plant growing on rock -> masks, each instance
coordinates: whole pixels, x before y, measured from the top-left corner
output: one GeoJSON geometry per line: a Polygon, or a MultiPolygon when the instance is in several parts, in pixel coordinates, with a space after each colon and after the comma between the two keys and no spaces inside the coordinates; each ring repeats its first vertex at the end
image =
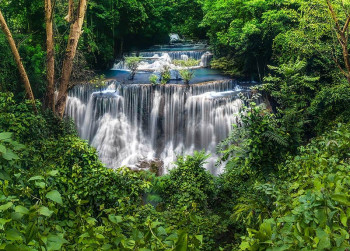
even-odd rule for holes
{"type": "Polygon", "coordinates": [[[194,76],[194,72],[190,70],[186,69],[181,70],[179,72],[181,77],[186,85],[188,85],[191,80],[194,76]]]}
{"type": "Polygon", "coordinates": [[[152,85],[157,85],[158,83],[158,79],[159,77],[157,75],[153,74],[149,77],[149,81],[150,81],[152,85]]]}
{"type": "Polygon", "coordinates": [[[191,67],[198,66],[200,61],[201,60],[196,60],[192,58],[187,59],[189,60],[173,60],[173,64],[177,66],[184,67],[191,67]]]}
{"type": "Polygon", "coordinates": [[[161,74],[161,84],[163,85],[169,82],[171,78],[170,67],[166,65],[166,66],[163,67],[160,74],[161,74]]]}
{"type": "Polygon", "coordinates": [[[130,70],[131,71],[130,74],[129,79],[132,80],[133,80],[135,76],[139,65],[141,61],[141,58],[139,57],[126,57],[125,60],[127,66],[130,70]]]}
{"type": "Polygon", "coordinates": [[[102,88],[105,87],[106,87],[107,83],[105,80],[105,76],[103,75],[99,75],[95,77],[91,82],[94,86],[94,87],[99,89],[100,93],[102,92],[102,88]]]}

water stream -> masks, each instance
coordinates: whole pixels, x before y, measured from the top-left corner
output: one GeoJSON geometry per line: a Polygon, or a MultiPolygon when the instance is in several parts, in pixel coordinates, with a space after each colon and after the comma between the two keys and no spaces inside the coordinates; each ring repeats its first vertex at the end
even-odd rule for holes
{"type": "MultiPolygon", "coordinates": [[[[238,115],[243,103],[238,97],[239,93],[247,90],[234,81],[224,76],[211,82],[211,77],[206,77],[204,73],[198,82],[208,80],[203,83],[194,83],[187,85],[172,83],[165,85],[159,85],[127,83],[117,78],[109,81],[108,86],[103,90],[97,90],[90,85],[80,85],[70,91],[65,114],[75,121],[80,136],[85,139],[97,149],[100,158],[108,167],[117,168],[123,165],[136,168],[141,161],[160,160],[163,164],[163,169],[165,173],[172,168],[177,156],[181,154],[191,154],[196,150],[204,150],[212,155],[205,167],[215,175],[221,172],[220,167],[214,166],[217,160],[216,149],[218,143],[227,137],[232,128],[232,124],[238,123],[238,115]]],[[[205,50],[197,51],[176,51],[171,53],[160,50],[155,52],[140,52],[144,57],[157,57],[157,59],[144,64],[162,63],[164,56],[170,65],[173,59],[186,57],[203,60],[204,55],[210,55],[205,50]]],[[[206,71],[203,67],[198,71],[206,71]]],[[[139,75],[144,74],[141,69],[139,75]]]]}

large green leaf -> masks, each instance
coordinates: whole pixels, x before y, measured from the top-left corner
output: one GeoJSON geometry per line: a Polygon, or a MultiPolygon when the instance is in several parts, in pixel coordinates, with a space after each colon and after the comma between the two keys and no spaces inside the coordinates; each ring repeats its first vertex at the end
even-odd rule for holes
{"type": "Polygon", "coordinates": [[[8,132],[2,132],[4,133],[0,133],[0,140],[7,140],[11,138],[12,137],[12,133],[8,132]]]}
{"type": "Polygon", "coordinates": [[[14,205],[13,204],[12,202],[9,202],[5,204],[0,206],[0,213],[2,211],[6,211],[7,210],[14,205]]]}
{"type": "Polygon", "coordinates": [[[39,214],[45,216],[50,217],[52,215],[53,211],[49,210],[47,207],[43,206],[38,209],[39,214]]]}
{"type": "Polygon", "coordinates": [[[178,251],[187,251],[188,241],[188,236],[186,232],[184,231],[180,231],[179,233],[179,237],[177,242],[176,245],[175,250],[178,251]]]}
{"type": "Polygon", "coordinates": [[[18,155],[11,150],[9,149],[7,149],[5,153],[2,154],[2,157],[6,160],[10,161],[13,160],[17,160],[19,159],[18,155]]]}
{"type": "Polygon", "coordinates": [[[44,180],[46,179],[42,176],[34,176],[32,177],[27,181],[43,180],[44,180]]]}
{"type": "Polygon", "coordinates": [[[8,240],[13,241],[22,240],[22,236],[21,236],[20,232],[15,229],[10,229],[12,230],[7,230],[5,233],[7,241],[8,240]]]}
{"type": "Polygon", "coordinates": [[[4,145],[0,144],[0,153],[6,153],[6,147],[4,145]]]}
{"type": "Polygon", "coordinates": [[[61,250],[63,244],[68,243],[64,238],[58,235],[49,235],[47,239],[47,250],[50,251],[61,250]]]}
{"type": "Polygon", "coordinates": [[[47,198],[61,205],[63,205],[63,203],[61,195],[57,190],[53,190],[51,191],[46,194],[46,198],[47,198]]]}
{"type": "Polygon", "coordinates": [[[344,205],[349,206],[350,206],[350,203],[349,196],[345,194],[334,194],[330,197],[334,200],[344,205]]]}

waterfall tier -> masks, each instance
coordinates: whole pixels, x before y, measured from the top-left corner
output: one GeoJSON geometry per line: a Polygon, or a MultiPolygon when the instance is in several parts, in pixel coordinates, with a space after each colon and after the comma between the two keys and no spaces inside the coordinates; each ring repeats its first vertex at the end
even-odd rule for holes
{"type": "Polygon", "coordinates": [[[112,168],[117,168],[124,165],[134,167],[141,161],[159,159],[163,161],[165,169],[171,168],[176,156],[182,154],[192,154],[194,150],[205,150],[213,155],[206,167],[215,175],[220,171],[214,166],[216,158],[216,145],[228,136],[233,124],[237,123],[237,115],[242,106],[242,102],[237,95],[244,90],[235,81],[229,80],[222,80],[209,83],[192,85],[166,85],[162,86],[142,85],[123,85],[115,81],[110,83],[107,89],[101,92],[88,85],[77,86],[70,92],[67,104],[66,115],[72,118],[75,122],[81,137],[88,140],[98,151],[101,160],[108,166],[112,168]]]}
{"type": "MultiPolygon", "coordinates": [[[[169,67],[169,69],[178,70],[184,67],[179,67],[173,64],[173,60],[186,60],[191,59],[198,60],[198,65],[190,68],[209,67],[211,61],[213,56],[210,52],[202,50],[197,51],[180,51],[158,52],[140,52],[138,56],[141,57],[141,63],[138,68],[139,71],[152,71],[159,72],[165,66],[169,67]]],[[[124,60],[121,60],[113,66],[112,70],[129,70],[124,60]]]]}

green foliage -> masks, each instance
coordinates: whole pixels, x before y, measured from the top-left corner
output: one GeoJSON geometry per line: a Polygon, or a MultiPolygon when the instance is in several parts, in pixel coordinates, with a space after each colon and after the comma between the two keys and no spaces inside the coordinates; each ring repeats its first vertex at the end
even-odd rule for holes
{"type": "Polygon", "coordinates": [[[165,65],[162,69],[160,73],[161,83],[163,85],[164,85],[169,82],[171,78],[170,67],[165,65]]]}
{"type": "Polygon", "coordinates": [[[217,57],[221,58],[226,56],[226,60],[222,60],[218,62],[226,68],[225,71],[232,74],[250,77],[253,75],[257,80],[261,81],[267,70],[267,65],[271,62],[273,53],[273,42],[275,37],[279,34],[287,31],[298,24],[298,1],[289,1],[277,2],[273,0],[242,1],[230,0],[222,0],[214,1],[206,0],[203,8],[205,14],[201,25],[207,28],[211,44],[217,57]]]}
{"type": "Polygon", "coordinates": [[[331,127],[340,122],[344,123],[348,123],[350,118],[349,109],[348,110],[350,99],[349,95],[350,87],[348,83],[344,83],[337,85],[324,87],[316,96],[312,101],[311,105],[309,109],[310,114],[314,117],[313,124],[315,129],[317,133],[321,133],[326,131],[330,127],[331,127]]]}
{"type": "MultiPolygon", "coordinates": [[[[226,169],[238,169],[242,172],[251,175],[258,174],[256,175],[268,174],[274,171],[277,163],[279,163],[288,149],[288,136],[282,127],[280,127],[275,116],[261,106],[256,105],[256,103],[250,100],[249,107],[244,107],[239,119],[242,125],[241,128],[235,125],[230,136],[219,145],[219,149],[222,155],[221,161],[228,161],[226,165],[226,169]]],[[[254,100],[256,97],[252,97],[254,100]]]]}
{"type": "Polygon", "coordinates": [[[195,211],[182,208],[177,209],[169,215],[159,213],[149,204],[143,206],[142,197],[151,187],[151,173],[135,173],[126,168],[116,170],[108,169],[99,162],[96,151],[62,126],[53,119],[46,118],[41,114],[33,115],[29,104],[17,104],[12,100],[13,95],[0,93],[0,114],[1,118],[0,131],[12,131],[0,133],[0,207],[1,217],[0,221],[1,249],[29,250],[83,250],[118,249],[129,250],[139,249],[154,250],[198,250],[204,242],[204,237],[198,230],[187,228],[196,219],[195,211]],[[20,139],[23,144],[18,143],[14,138],[20,139]]]}
{"type": "Polygon", "coordinates": [[[157,85],[159,77],[157,76],[158,75],[152,74],[149,79],[149,81],[150,81],[152,85],[157,85]]]}
{"type": "Polygon", "coordinates": [[[282,117],[281,121],[283,125],[292,137],[294,146],[298,146],[306,136],[302,134],[307,132],[307,127],[310,122],[308,119],[308,114],[306,111],[316,94],[319,83],[319,77],[307,76],[305,71],[306,65],[306,61],[297,60],[275,67],[269,67],[274,74],[264,78],[263,90],[267,91],[275,101],[277,103],[279,115],[282,117]]]}
{"type": "Polygon", "coordinates": [[[129,79],[132,80],[133,80],[137,71],[139,65],[141,61],[142,60],[138,57],[126,57],[125,60],[127,67],[131,70],[129,79]]]}
{"type": "Polygon", "coordinates": [[[350,210],[349,206],[348,187],[349,182],[348,178],[349,166],[347,159],[349,140],[349,125],[339,125],[335,130],[315,140],[305,147],[301,147],[299,155],[288,159],[286,163],[280,166],[280,175],[283,179],[278,183],[278,191],[275,203],[276,207],[271,218],[264,221],[257,230],[248,229],[248,236],[244,237],[240,247],[244,250],[270,250],[274,249],[293,250],[306,250],[315,249],[319,250],[336,249],[343,250],[349,248],[348,218],[350,210]]]}
{"type": "Polygon", "coordinates": [[[223,58],[213,59],[211,62],[211,66],[212,68],[221,70],[226,74],[233,76],[236,76],[240,74],[239,70],[237,69],[236,68],[236,64],[233,59],[225,57],[221,57],[223,58]]]}
{"type": "Polygon", "coordinates": [[[195,152],[193,156],[179,157],[176,163],[177,168],[170,171],[170,175],[162,177],[160,180],[159,189],[164,202],[172,206],[186,206],[199,207],[203,209],[207,207],[210,199],[213,195],[214,191],[214,184],[212,175],[204,169],[205,160],[210,157],[203,152],[195,152]]]}
{"type": "Polygon", "coordinates": [[[95,76],[95,78],[91,80],[90,79],[90,83],[94,85],[94,87],[100,89],[101,92],[102,90],[102,88],[106,87],[107,83],[105,80],[105,76],[103,75],[99,75],[101,76],[95,76]]]}
{"type": "Polygon", "coordinates": [[[180,75],[184,82],[184,84],[188,85],[190,82],[190,81],[194,76],[194,72],[191,70],[185,69],[181,69],[183,70],[179,70],[180,75]]]}
{"type": "MultiPolygon", "coordinates": [[[[155,1],[151,0],[115,0],[107,1],[89,0],[84,31],[79,45],[72,77],[74,81],[94,75],[90,68],[107,69],[116,57],[122,58],[124,51],[168,41],[168,32],[176,32],[187,38],[209,38],[215,58],[210,65],[228,74],[261,81],[261,96],[253,89],[250,98],[241,98],[245,105],[230,136],[219,145],[218,149],[225,171],[215,178],[203,168],[207,157],[204,152],[179,158],[169,175],[157,177],[148,172],[133,172],[125,167],[110,171],[99,162],[96,151],[78,137],[71,122],[61,121],[49,113],[33,114],[29,102],[15,102],[24,98],[24,91],[4,35],[0,35],[0,249],[11,250],[266,250],[345,250],[350,248],[348,227],[350,215],[349,184],[349,149],[350,143],[349,84],[342,71],[345,64],[332,18],[326,1],[289,0],[285,1],[267,0],[242,1],[238,0],[155,1]]],[[[44,1],[1,1],[0,6],[13,33],[36,96],[40,99],[45,92],[45,56],[44,1]]],[[[64,21],[68,2],[56,1],[55,13],[56,73],[58,78],[64,54],[69,24],[64,21]]],[[[331,0],[341,26],[346,23],[349,4],[345,1],[331,0]]],[[[140,61],[139,57],[127,57],[126,61],[133,79],[140,61]]],[[[198,60],[173,60],[178,67],[190,68],[199,64],[198,60]]],[[[193,77],[193,71],[185,69],[178,71],[187,85],[193,77]]],[[[165,67],[161,73],[161,84],[167,84],[171,77],[169,68],[165,67]]],[[[103,88],[104,82],[98,75],[94,80],[96,87],[103,88]]],[[[154,85],[158,83],[157,75],[151,75],[150,82],[154,85]]]]}
{"type": "Polygon", "coordinates": [[[186,67],[191,67],[198,66],[200,61],[201,60],[196,60],[192,58],[187,59],[189,60],[173,60],[172,63],[177,66],[186,67]]]}

